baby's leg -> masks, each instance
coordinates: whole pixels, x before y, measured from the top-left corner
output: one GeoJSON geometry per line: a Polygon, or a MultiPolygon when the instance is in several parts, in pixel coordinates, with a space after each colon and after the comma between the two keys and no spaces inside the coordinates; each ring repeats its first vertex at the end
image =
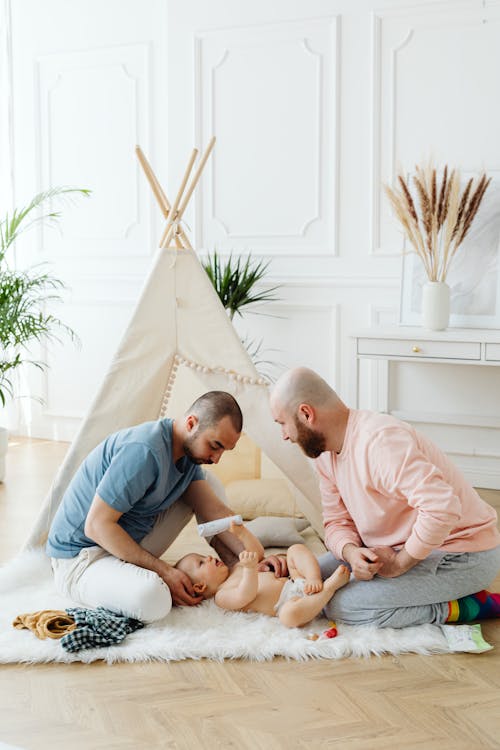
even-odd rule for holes
{"type": "Polygon", "coordinates": [[[287,550],[287,563],[290,577],[294,579],[297,578],[303,578],[307,580],[303,591],[307,594],[313,594],[322,590],[323,586],[319,564],[317,559],[309,549],[304,544],[294,544],[287,550]]]}
{"type": "Polygon", "coordinates": [[[331,576],[324,581],[323,590],[307,596],[294,598],[284,604],[279,611],[279,619],[286,627],[299,627],[309,622],[318,615],[333,596],[335,592],[349,581],[350,577],[350,570],[341,564],[331,576]]]}

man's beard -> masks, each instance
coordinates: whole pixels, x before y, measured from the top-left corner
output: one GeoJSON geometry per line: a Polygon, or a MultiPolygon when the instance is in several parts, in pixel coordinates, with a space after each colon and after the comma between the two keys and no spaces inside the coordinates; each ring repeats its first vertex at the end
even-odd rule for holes
{"type": "Polygon", "coordinates": [[[308,428],[295,417],[295,425],[297,429],[297,436],[295,441],[309,458],[318,458],[326,449],[326,439],[324,435],[319,432],[308,428]]]}
{"type": "Polygon", "coordinates": [[[183,448],[185,456],[193,463],[197,465],[208,464],[214,463],[210,460],[209,460],[195,456],[192,450],[192,446],[194,445],[196,439],[193,437],[187,437],[183,444],[183,448]]]}

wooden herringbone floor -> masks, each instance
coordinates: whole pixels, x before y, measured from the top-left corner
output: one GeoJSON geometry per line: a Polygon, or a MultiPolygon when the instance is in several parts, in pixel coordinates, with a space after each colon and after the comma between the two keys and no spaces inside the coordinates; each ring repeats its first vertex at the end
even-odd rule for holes
{"type": "MultiPolygon", "coordinates": [[[[7,665],[0,669],[0,742],[32,750],[152,749],[207,750],[218,748],[265,750],[332,748],[378,750],[421,748],[427,750],[475,750],[479,748],[500,748],[500,623],[484,623],[483,634],[498,650],[484,654],[422,657],[416,655],[335,661],[252,663],[237,661],[220,664],[207,661],[141,664],[7,665]]],[[[18,440],[10,446],[7,481],[0,488],[0,561],[12,557],[25,537],[41,501],[67,446],[58,442],[18,440]]],[[[500,506],[500,492],[481,492],[490,502],[500,506]]],[[[191,543],[180,538],[177,554],[191,543]]]]}

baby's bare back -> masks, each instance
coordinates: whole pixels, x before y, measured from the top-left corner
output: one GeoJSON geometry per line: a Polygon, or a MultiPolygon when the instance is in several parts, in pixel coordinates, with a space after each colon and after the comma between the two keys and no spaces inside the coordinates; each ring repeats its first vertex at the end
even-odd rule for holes
{"type": "MultiPolygon", "coordinates": [[[[273,571],[267,572],[257,572],[258,588],[257,595],[253,601],[243,607],[241,611],[256,612],[272,616],[276,615],[274,608],[278,601],[282,590],[288,578],[276,578],[273,571]]],[[[226,584],[234,585],[239,583],[243,570],[240,565],[236,565],[225,584],[222,585],[219,590],[223,590],[226,584]]]]}

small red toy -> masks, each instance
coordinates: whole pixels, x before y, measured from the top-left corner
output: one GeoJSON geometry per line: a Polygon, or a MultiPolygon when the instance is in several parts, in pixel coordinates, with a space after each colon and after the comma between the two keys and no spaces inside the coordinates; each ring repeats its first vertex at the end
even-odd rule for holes
{"type": "Polygon", "coordinates": [[[324,631],[323,635],[328,638],[333,638],[337,636],[338,634],[338,632],[336,628],[331,628],[325,631],[324,631]]]}
{"type": "Polygon", "coordinates": [[[323,636],[327,638],[333,638],[337,636],[338,632],[336,627],[336,623],[332,622],[329,623],[330,627],[329,629],[323,632],[323,636]]]}

